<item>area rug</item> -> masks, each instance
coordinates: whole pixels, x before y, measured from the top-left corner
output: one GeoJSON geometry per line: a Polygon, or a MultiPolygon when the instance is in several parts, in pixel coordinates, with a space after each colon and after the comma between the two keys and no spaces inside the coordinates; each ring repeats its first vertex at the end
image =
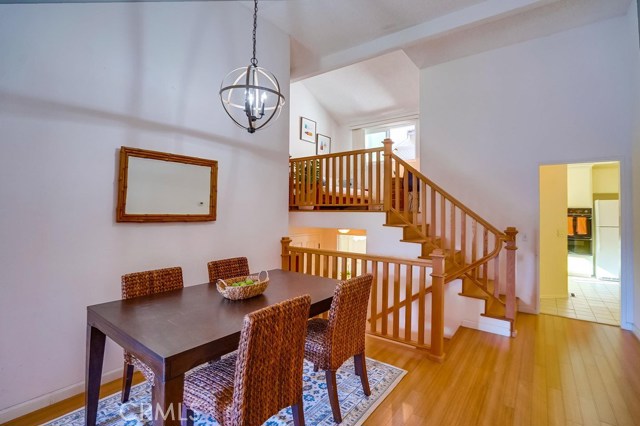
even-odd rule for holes
{"type": "MultiPolygon", "coordinates": [[[[363,393],[359,377],[355,375],[352,358],[337,371],[338,392],[343,421],[342,426],[361,426],[365,420],[394,388],[406,373],[405,370],[371,359],[367,358],[367,367],[371,393],[368,398],[363,393]]],[[[100,400],[97,423],[100,426],[151,426],[151,389],[149,384],[145,382],[132,387],[129,402],[123,405],[120,401],[120,392],[100,400]]],[[[328,397],[324,371],[314,372],[312,365],[305,360],[303,375],[303,391],[305,419],[307,425],[335,425],[333,419],[328,397]]],[[[45,424],[45,426],[84,426],[84,407],[45,424]]],[[[264,425],[271,426],[293,425],[291,409],[286,408],[268,420],[264,425]]],[[[209,416],[196,412],[196,418],[194,422],[195,426],[218,426],[217,422],[209,416]]]]}

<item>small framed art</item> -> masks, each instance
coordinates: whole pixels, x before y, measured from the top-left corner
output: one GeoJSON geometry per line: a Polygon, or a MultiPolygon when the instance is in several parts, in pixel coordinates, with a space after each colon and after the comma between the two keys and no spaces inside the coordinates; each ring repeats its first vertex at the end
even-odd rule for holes
{"type": "Polygon", "coordinates": [[[316,153],[316,155],[330,154],[331,152],[331,138],[325,135],[319,134],[317,134],[316,153]]]}
{"type": "Polygon", "coordinates": [[[316,143],[316,126],[317,126],[316,122],[305,117],[301,117],[300,124],[300,139],[312,143],[316,143]]]}

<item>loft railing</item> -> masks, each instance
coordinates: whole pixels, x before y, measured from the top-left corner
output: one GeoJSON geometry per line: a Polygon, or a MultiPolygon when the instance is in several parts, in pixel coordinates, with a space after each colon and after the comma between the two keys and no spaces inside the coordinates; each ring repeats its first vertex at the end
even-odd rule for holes
{"type": "MultiPolygon", "coordinates": [[[[347,252],[331,251],[290,246],[291,239],[285,237],[281,239],[282,249],[282,269],[314,275],[344,280],[365,273],[372,273],[374,278],[368,310],[368,333],[381,337],[428,350],[431,358],[441,361],[444,357],[444,276],[441,264],[418,259],[405,259],[347,252]],[[427,269],[433,269],[431,273],[427,269]]],[[[444,255],[436,253],[433,258],[440,256],[444,260],[444,255]]]]}
{"type": "Polygon", "coordinates": [[[289,201],[290,209],[295,210],[330,208],[337,209],[346,208],[366,210],[382,210],[383,177],[382,164],[383,148],[378,148],[315,156],[289,159],[289,201]]]}

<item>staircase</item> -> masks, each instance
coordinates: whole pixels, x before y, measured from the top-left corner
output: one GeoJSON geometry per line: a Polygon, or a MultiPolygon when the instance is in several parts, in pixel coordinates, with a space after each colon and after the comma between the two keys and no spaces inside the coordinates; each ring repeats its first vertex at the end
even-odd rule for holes
{"type": "Polygon", "coordinates": [[[441,278],[444,284],[461,279],[461,296],[484,301],[483,316],[506,322],[512,336],[516,335],[517,298],[515,294],[516,228],[507,228],[503,233],[392,152],[392,140],[386,139],[382,149],[363,150],[290,160],[290,210],[295,210],[304,204],[312,204],[315,209],[343,209],[351,207],[385,211],[386,226],[400,228],[402,232],[401,242],[420,245],[420,258],[432,269],[432,278],[441,278]]]}
{"type": "Polygon", "coordinates": [[[484,300],[484,316],[508,322],[512,336],[516,334],[515,324],[516,320],[517,302],[515,295],[507,294],[508,286],[501,286],[501,276],[509,275],[508,267],[505,275],[500,268],[500,255],[506,247],[507,257],[515,246],[516,228],[509,228],[504,232],[500,231],[426,177],[416,169],[394,154],[391,148],[392,140],[384,140],[385,162],[385,176],[392,176],[389,180],[385,180],[385,196],[386,226],[402,228],[402,242],[421,244],[421,258],[431,262],[434,251],[438,250],[444,254],[445,283],[458,279],[462,280],[461,296],[484,300]]]}

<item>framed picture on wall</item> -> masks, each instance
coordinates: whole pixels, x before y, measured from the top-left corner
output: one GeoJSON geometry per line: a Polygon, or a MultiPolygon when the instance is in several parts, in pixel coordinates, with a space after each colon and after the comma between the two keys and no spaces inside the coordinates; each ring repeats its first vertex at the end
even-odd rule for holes
{"type": "Polygon", "coordinates": [[[325,135],[319,134],[317,134],[316,153],[316,155],[330,154],[331,152],[331,138],[325,135]]]}
{"type": "Polygon", "coordinates": [[[312,143],[316,143],[316,129],[317,125],[315,121],[309,119],[301,116],[300,125],[300,139],[312,143]]]}

